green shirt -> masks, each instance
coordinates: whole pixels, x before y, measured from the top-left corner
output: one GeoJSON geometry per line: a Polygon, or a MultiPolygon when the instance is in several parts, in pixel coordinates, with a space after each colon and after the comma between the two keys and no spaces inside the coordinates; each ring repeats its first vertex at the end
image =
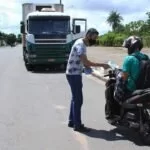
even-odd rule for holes
{"type": "MultiPolygon", "coordinates": [[[[129,73],[128,74],[127,85],[127,89],[132,92],[135,90],[136,90],[136,82],[139,76],[140,68],[140,63],[138,59],[135,56],[129,55],[125,57],[122,68],[123,72],[129,73]]],[[[147,59],[148,56],[144,54],[139,51],[136,51],[136,52],[132,54],[136,55],[142,59],[147,59]]]]}

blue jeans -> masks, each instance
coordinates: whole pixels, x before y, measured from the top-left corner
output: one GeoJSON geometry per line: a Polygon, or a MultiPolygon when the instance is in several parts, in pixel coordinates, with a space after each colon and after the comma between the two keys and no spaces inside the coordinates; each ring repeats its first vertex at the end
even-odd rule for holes
{"type": "Polygon", "coordinates": [[[75,127],[76,126],[80,126],[81,124],[81,107],[83,103],[83,99],[82,88],[83,87],[82,82],[82,75],[66,75],[67,79],[71,89],[72,97],[70,108],[69,121],[73,123],[75,127]]]}

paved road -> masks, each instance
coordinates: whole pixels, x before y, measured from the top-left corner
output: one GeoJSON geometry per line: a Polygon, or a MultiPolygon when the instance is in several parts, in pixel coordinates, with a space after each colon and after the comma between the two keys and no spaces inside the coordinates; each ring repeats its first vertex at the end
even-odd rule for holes
{"type": "Polygon", "coordinates": [[[104,83],[92,77],[83,76],[84,88],[84,105],[82,111],[83,122],[93,130],[87,135],[78,133],[67,127],[67,119],[69,110],[70,96],[70,90],[65,78],[64,73],[44,72],[39,72],[35,73],[27,72],[23,64],[21,48],[20,46],[13,48],[0,48],[0,105],[0,150],[102,150],[117,150],[115,149],[130,150],[148,150],[150,147],[143,146],[139,146],[140,142],[138,136],[134,133],[125,129],[117,129],[106,122],[104,118],[104,83]]]}
{"type": "MultiPolygon", "coordinates": [[[[111,60],[118,64],[121,68],[122,67],[122,63],[124,58],[127,54],[127,50],[126,48],[118,47],[94,47],[92,48],[88,48],[88,55],[90,59],[95,61],[104,62],[102,61],[107,62],[109,60],[111,60]]],[[[150,57],[150,48],[143,48],[142,52],[148,54],[150,57]]]]}

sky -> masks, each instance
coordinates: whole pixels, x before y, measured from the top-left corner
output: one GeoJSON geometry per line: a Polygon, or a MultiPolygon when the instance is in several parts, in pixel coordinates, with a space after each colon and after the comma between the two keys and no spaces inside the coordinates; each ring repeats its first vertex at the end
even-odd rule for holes
{"type": "MultiPolygon", "coordinates": [[[[111,30],[111,28],[107,22],[106,23],[107,18],[112,10],[114,10],[118,12],[123,18],[125,20],[121,23],[126,24],[132,21],[141,20],[146,20],[147,18],[146,12],[150,11],[150,0],[61,0],[64,5],[64,12],[65,12],[76,17],[86,18],[87,20],[88,28],[94,27],[95,28],[99,31],[101,35],[106,33],[111,30]]],[[[17,34],[20,33],[20,22],[22,19],[22,3],[58,3],[61,1],[57,0],[5,0],[4,4],[4,0],[0,0],[0,31],[7,33],[13,33],[17,34]]]]}

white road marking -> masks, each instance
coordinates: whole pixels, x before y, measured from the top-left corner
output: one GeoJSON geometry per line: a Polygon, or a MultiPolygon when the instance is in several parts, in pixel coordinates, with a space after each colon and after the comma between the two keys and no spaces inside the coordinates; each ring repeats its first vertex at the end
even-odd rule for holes
{"type": "Polygon", "coordinates": [[[85,135],[82,134],[77,132],[73,131],[73,135],[75,139],[79,142],[81,146],[81,150],[89,150],[88,143],[87,139],[86,139],[85,135]]]}

